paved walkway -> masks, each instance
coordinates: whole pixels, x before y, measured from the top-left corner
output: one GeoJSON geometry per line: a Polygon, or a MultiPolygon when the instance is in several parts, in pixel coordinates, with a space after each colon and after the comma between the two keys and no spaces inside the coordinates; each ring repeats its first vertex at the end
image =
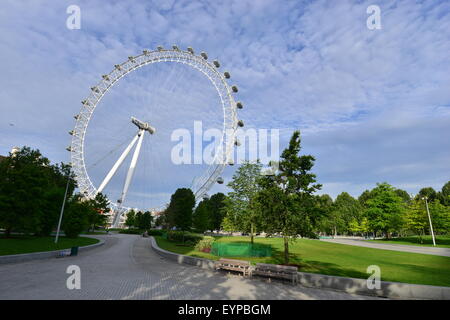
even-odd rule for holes
{"type": "Polygon", "coordinates": [[[162,258],[151,250],[149,239],[133,235],[116,234],[103,237],[106,241],[104,245],[86,252],[82,252],[76,257],[57,258],[13,264],[0,265],[0,299],[191,299],[354,299],[374,299],[374,297],[353,295],[337,291],[309,288],[276,282],[269,283],[256,279],[245,279],[239,276],[230,276],[225,273],[209,271],[193,266],[181,265],[162,258]],[[65,273],[68,265],[78,265],[81,270],[81,290],[70,290],[66,288],[66,280],[70,275],[65,273]]]}
{"type": "Polygon", "coordinates": [[[363,240],[341,239],[321,239],[321,241],[350,245],[366,247],[380,249],[398,251],[416,253],[427,254],[432,255],[445,256],[450,257],[450,248],[446,248],[424,247],[420,246],[408,245],[387,244],[363,240]]]}

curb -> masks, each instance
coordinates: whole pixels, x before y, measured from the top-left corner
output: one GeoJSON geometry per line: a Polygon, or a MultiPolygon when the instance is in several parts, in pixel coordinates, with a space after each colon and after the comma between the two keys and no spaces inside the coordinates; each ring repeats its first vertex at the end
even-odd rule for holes
{"type": "MultiPolygon", "coordinates": [[[[67,249],[60,249],[60,250],[40,252],[27,253],[23,254],[9,255],[0,256],[0,265],[4,264],[24,262],[34,260],[54,258],[58,257],[58,253],[64,250],[69,250],[67,249]]],[[[100,240],[97,243],[85,246],[79,247],[79,252],[84,251],[88,251],[104,244],[105,240],[93,237],[90,237],[100,240]]]]}
{"type": "MultiPolygon", "coordinates": [[[[363,279],[341,277],[301,272],[298,272],[298,284],[305,287],[331,289],[348,293],[401,299],[420,299],[443,300],[450,300],[450,287],[410,284],[405,283],[381,281],[380,289],[369,289],[367,286],[367,280],[363,279]]],[[[159,248],[153,236],[150,236],[151,246],[156,253],[170,260],[180,264],[186,264],[196,266],[205,269],[214,270],[214,261],[208,259],[192,257],[175,253],[159,248]]]]}

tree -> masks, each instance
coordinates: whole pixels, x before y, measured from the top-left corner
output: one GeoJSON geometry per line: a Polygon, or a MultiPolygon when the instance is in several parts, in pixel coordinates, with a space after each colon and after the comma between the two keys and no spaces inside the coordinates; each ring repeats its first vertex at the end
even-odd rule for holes
{"type": "Polygon", "coordinates": [[[442,188],[440,194],[440,200],[442,204],[446,206],[450,206],[450,181],[448,181],[442,188]]]}
{"type": "Polygon", "coordinates": [[[194,212],[193,217],[193,227],[197,230],[202,233],[208,230],[209,223],[210,209],[209,201],[208,199],[204,199],[199,203],[194,212]]]}
{"type": "Polygon", "coordinates": [[[59,212],[63,199],[67,182],[69,182],[68,194],[70,198],[75,187],[75,182],[68,165],[51,165],[49,160],[43,156],[38,150],[33,150],[28,147],[24,147],[18,152],[11,154],[0,162],[0,227],[4,228],[7,238],[12,231],[37,234],[44,236],[49,235],[58,222],[59,212]]]}
{"type": "Polygon", "coordinates": [[[135,216],[135,223],[134,227],[139,228],[137,229],[141,229],[142,222],[143,218],[143,213],[142,211],[138,211],[135,216]]]}
{"type": "Polygon", "coordinates": [[[310,172],[314,164],[315,158],[310,155],[299,156],[301,148],[301,139],[299,131],[295,131],[290,139],[289,146],[283,151],[280,159],[278,172],[271,176],[264,176],[257,181],[260,189],[257,194],[255,200],[256,207],[260,214],[264,229],[269,234],[281,233],[284,239],[284,263],[289,264],[289,239],[295,239],[298,235],[305,236],[315,237],[314,230],[317,225],[323,210],[317,200],[312,194],[321,188],[321,184],[316,184],[316,175],[310,172]]]}
{"type": "Polygon", "coordinates": [[[445,206],[437,199],[428,203],[431,218],[433,227],[435,233],[447,234],[450,230],[450,207],[445,206]]]}
{"type": "Polygon", "coordinates": [[[331,234],[332,233],[334,229],[334,225],[335,225],[332,220],[333,208],[333,199],[327,194],[322,194],[324,195],[317,196],[317,200],[318,204],[321,208],[323,213],[317,225],[317,229],[319,233],[331,234]]]}
{"type": "Polygon", "coordinates": [[[395,189],[395,191],[394,192],[402,199],[405,204],[409,204],[411,200],[411,197],[407,191],[400,189],[395,189]]]}
{"type": "Polygon", "coordinates": [[[421,198],[427,197],[428,201],[431,202],[437,199],[438,195],[435,190],[431,187],[425,187],[427,188],[422,188],[419,192],[417,196],[421,198]]]}
{"type": "Polygon", "coordinates": [[[234,231],[238,230],[244,232],[250,232],[251,243],[253,243],[254,234],[256,231],[258,220],[257,212],[254,207],[253,201],[258,191],[258,185],[257,181],[260,176],[262,165],[258,161],[254,163],[246,161],[236,171],[228,185],[233,190],[227,194],[225,201],[225,209],[228,217],[226,222],[229,229],[235,229],[229,231],[234,231]]]}
{"type": "Polygon", "coordinates": [[[139,229],[144,230],[148,230],[150,229],[152,225],[153,217],[149,211],[145,211],[147,212],[144,212],[140,220],[140,222],[138,226],[139,229]]]}
{"type": "Polygon", "coordinates": [[[373,194],[372,196],[371,191],[367,190],[366,190],[358,197],[358,200],[363,207],[366,207],[366,204],[368,200],[372,198],[373,194]]]}
{"type": "Polygon", "coordinates": [[[99,192],[93,199],[88,200],[88,202],[90,209],[88,216],[88,222],[90,227],[93,232],[97,226],[105,226],[107,221],[106,213],[110,212],[109,201],[106,196],[99,192]]]}
{"type": "Polygon", "coordinates": [[[171,197],[170,203],[167,209],[168,213],[168,219],[171,226],[175,226],[178,230],[187,231],[191,229],[192,223],[192,215],[193,209],[195,205],[195,197],[191,189],[185,188],[179,188],[171,197]]]}
{"type": "Polygon", "coordinates": [[[351,195],[346,192],[341,192],[343,193],[339,194],[334,202],[333,209],[333,214],[336,221],[335,228],[335,236],[337,233],[339,227],[339,233],[346,233],[352,230],[349,230],[349,226],[351,221],[356,220],[358,224],[362,221],[362,216],[363,208],[358,200],[354,199],[351,195]]]}
{"type": "Polygon", "coordinates": [[[376,188],[374,188],[370,193],[374,196],[366,202],[367,209],[366,210],[367,217],[369,221],[369,226],[371,230],[375,232],[380,231],[384,233],[386,238],[389,238],[390,232],[399,230],[402,224],[402,216],[404,208],[403,200],[397,195],[394,188],[390,185],[386,183],[378,183],[376,188]]]}
{"type": "Polygon", "coordinates": [[[209,214],[209,225],[208,229],[213,230],[220,230],[222,225],[223,220],[226,212],[225,207],[225,196],[224,194],[219,192],[211,196],[209,200],[209,209],[210,207],[209,214]]]}
{"type": "Polygon", "coordinates": [[[405,212],[405,225],[407,229],[413,232],[418,235],[419,235],[419,239],[420,243],[423,243],[422,237],[425,233],[425,230],[429,224],[428,218],[424,201],[417,197],[411,202],[411,203],[405,212]]]}
{"type": "Polygon", "coordinates": [[[350,222],[348,227],[351,232],[356,233],[360,233],[364,235],[369,231],[369,225],[367,217],[364,217],[360,220],[362,221],[359,221],[355,218],[353,218],[350,222]]]}
{"type": "Polygon", "coordinates": [[[89,226],[88,215],[91,208],[88,202],[82,200],[82,196],[80,194],[73,196],[69,201],[66,211],[64,213],[62,224],[62,229],[67,237],[72,238],[76,238],[84,230],[89,226]]]}
{"type": "Polygon", "coordinates": [[[128,211],[126,216],[125,225],[129,228],[131,228],[135,226],[136,224],[136,214],[134,210],[132,209],[128,211]]]}

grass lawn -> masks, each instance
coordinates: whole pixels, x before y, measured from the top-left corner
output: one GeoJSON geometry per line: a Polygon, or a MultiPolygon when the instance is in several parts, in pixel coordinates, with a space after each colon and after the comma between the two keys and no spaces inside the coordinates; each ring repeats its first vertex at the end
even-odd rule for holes
{"type": "MultiPolygon", "coordinates": [[[[377,240],[368,240],[370,241],[389,244],[411,245],[420,246],[433,246],[432,237],[430,236],[422,236],[423,243],[420,243],[418,236],[409,236],[411,237],[394,238],[387,240],[383,239],[377,240]]],[[[435,236],[436,243],[436,247],[446,248],[450,248],[450,236],[435,236]]]]}
{"type": "Polygon", "coordinates": [[[14,235],[10,238],[5,238],[4,236],[0,236],[0,255],[7,255],[28,253],[35,252],[51,251],[71,248],[74,246],[84,246],[97,243],[99,240],[94,238],[82,237],[72,239],[64,237],[60,237],[57,244],[54,243],[55,237],[42,237],[26,236],[14,235]]]}
{"type": "MultiPolygon", "coordinates": [[[[450,257],[446,257],[393,251],[338,244],[306,239],[299,239],[290,244],[290,263],[300,266],[298,271],[365,279],[369,278],[366,272],[368,265],[378,265],[381,269],[381,280],[429,285],[450,286],[450,257]]],[[[235,258],[255,262],[279,264],[283,264],[283,240],[279,238],[255,238],[255,242],[272,246],[272,257],[252,258],[235,258]]],[[[216,260],[220,258],[211,254],[197,251],[192,247],[180,246],[161,237],[155,237],[159,246],[166,250],[187,255],[216,260]]],[[[216,237],[216,241],[223,242],[250,242],[249,237],[216,237]]]]}

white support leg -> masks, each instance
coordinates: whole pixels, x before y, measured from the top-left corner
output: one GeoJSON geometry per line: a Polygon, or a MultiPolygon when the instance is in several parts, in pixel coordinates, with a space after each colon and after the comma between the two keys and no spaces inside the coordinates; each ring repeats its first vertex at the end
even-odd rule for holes
{"type": "Polygon", "coordinates": [[[139,133],[138,133],[124,151],[119,158],[107,175],[97,190],[97,193],[99,193],[103,191],[103,190],[109,182],[125,159],[132,148],[136,142],[139,136],[139,133]]]}
{"type": "MultiPolygon", "coordinates": [[[[141,129],[138,134],[139,138],[136,148],[133,155],[129,169],[127,174],[122,193],[120,201],[120,206],[124,201],[131,181],[133,176],[136,165],[139,155],[143,139],[145,131],[141,129]]],[[[113,227],[116,228],[120,220],[120,217],[122,213],[120,209],[119,207],[119,209],[116,215],[113,223],[113,227]]]]}

